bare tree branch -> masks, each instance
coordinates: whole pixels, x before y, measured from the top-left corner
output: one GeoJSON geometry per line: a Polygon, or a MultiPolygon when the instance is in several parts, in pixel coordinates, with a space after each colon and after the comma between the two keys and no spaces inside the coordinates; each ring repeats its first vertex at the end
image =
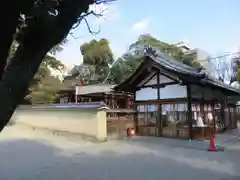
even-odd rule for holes
{"type": "MultiPolygon", "coordinates": [[[[78,22],[74,25],[72,29],[76,29],[80,24],[82,20],[85,20],[86,23],[86,17],[90,15],[93,15],[98,18],[104,15],[101,14],[105,11],[101,11],[101,13],[97,13],[93,11],[91,11],[82,15],[78,18],[78,22]]],[[[91,33],[91,30],[90,31],[91,33]]]]}
{"type": "Polygon", "coordinates": [[[117,0],[96,0],[95,3],[96,5],[103,4],[107,4],[115,1],[117,0]]]}
{"type": "Polygon", "coordinates": [[[83,19],[85,22],[88,30],[91,34],[95,35],[99,34],[100,30],[100,29],[96,32],[92,31],[92,30],[86,18],[83,18],[83,19]]]}
{"type": "Polygon", "coordinates": [[[87,13],[86,13],[83,15],[79,17],[77,24],[76,23],[72,29],[76,29],[81,23],[83,21],[84,21],[86,25],[88,30],[91,34],[96,35],[100,33],[100,27],[98,31],[94,32],[90,26],[87,20],[87,17],[90,15],[92,15],[96,17],[97,18],[103,17],[103,12],[106,10],[101,10],[101,12],[99,13],[93,12],[95,11],[91,11],[87,13]]]}

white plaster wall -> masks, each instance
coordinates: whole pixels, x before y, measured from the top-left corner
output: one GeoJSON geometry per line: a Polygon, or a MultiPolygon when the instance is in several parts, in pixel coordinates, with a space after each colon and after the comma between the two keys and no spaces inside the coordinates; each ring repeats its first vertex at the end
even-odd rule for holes
{"type": "MultiPolygon", "coordinates": [[[[182,86],[178,84],[175,85],[169,85],[164,88],[160,88],[160,99],[180,98],[184,98],[187,97],[186,86],[182,86]]],[[[136,92],[136,100],[156,100],[157,98],[157,89],[155,88],[142,88],[142,89],[136,92]]]]}
{"type": "Polygon", "coordinates": [[[178,84],[173,84],[175,85],[169,85],[164,88],[160,88],[160,99],[164,99],[177,98],[183,98],[187,97],[187,93],[186,86],[182,86],[178,84]]]}
{"type": "MultiPolygon", "coordinates": [[[[173,82],[173,80],[163,75],[159,75],[160,84],[163,83],[173,82]]],[[[144,85],[153,85],[157,84],[157,75],[155,75],[149,82],[144,85]]]]}
{"type": "MultiPolygon", "coordinates": [[[[174,85],[168,85],[164,88],[160,88],[160,99],[179,98],[183,98],[187,97],[186,86],[182,86],[178,84],[174,85]]],[[[136,92],[136,100],[156,100],[158,96],[157,93],[157,89],[155,88],[143,88],[137,91],[136,92]]],[[[160,84],[162,83],[166,83],[173,82],[173,80],[161,74],[159,76],[160,80],[160,84]]],[[[157,75],[155,75],[149,82],[144,85],[156,85],[157,83],[157,75]]],[[[137,86],[141,86],[149,77],[147,77],[137,86]]]]}
{"type": "Polygon", "coordinates": [[[150,81],[145,84],[146,85],[153,85],[157,84],[157,75],[155,75],[150,81]]]}
{"type": "MultiPolygon", "coordinates": [[[[173,82],[173,80],[165,76],[160,74],[159,77],[160,83],[164,83],[173,82]]],[[[145,84],[146,85],[153,85],[157,84],[157,75],[155,75],[150,81],[145,84]]],[[[139,87],[141,87],[145,82],[149,80],[149,78],[154,74],[152,73],[148,76],[137,85],[139,87]]]]}
{"type": "Polygon", "coordinates": [[[163,75],[159,75],[160,83],[166,83],[173,82],[173,80],[163,75]]]}
{"type": "Polygon", "coordinates": [[[153,100],[157,99],[157,89],[149,88],[143,88],[137,91],[136,92],[136,100],[153,100]]]}
{"type": "MultiPolygon", "coordinates": [[[[156,72],[153,72],[151,73],[142,80],[137,86],[138,87],[140,87],[150,79],[156,72]]],[[[147,83],[147,85],[152,84],[156,84],[157,82],[157,80],[156,75],[150,80],[151,81],[147,83]]]]}
{"type": "Polygon", "coordinates": [[[75,133],[88,136],[95,138],[99,140],[103,140],[107,137],[106,120],[106,113],[103,111],[83,109],[38,109],[18,108],[15,112],[11,120],[17,123],[23,124],[38,128],[45,128],[51,130],[60,131],[64,131],[72,133],[75,133]]]}

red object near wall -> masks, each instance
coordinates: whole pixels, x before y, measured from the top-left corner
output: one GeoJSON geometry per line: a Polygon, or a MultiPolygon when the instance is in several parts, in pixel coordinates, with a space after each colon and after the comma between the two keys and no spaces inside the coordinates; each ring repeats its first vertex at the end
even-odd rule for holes
{"type": "Polygon", "coordinates": [[[209,151],[217,151],[216,146],[215,148],[214,138],[215,138],[213,134],[210,138],[210,144],[208,150],[209,151]]]}
{"type": "Polygon", "coordinates": [[[78,87],[79,86],[84,86],[85,85],[84,78],[83,80],[82,76],[80,76],[79,81],[78,87]]]}
{"type": "Polygon", "coordinates": [[[133,103],[133,102],[132,98],[129,94],[127,99],[128,107],[129,109],[133,103]]]}
{"type": "Polygon", "coordinates": [[[127,136],[131,136],[129,137],[133,136],[136,136],[136,132],[134,128],[127,128],[127,136]]]}

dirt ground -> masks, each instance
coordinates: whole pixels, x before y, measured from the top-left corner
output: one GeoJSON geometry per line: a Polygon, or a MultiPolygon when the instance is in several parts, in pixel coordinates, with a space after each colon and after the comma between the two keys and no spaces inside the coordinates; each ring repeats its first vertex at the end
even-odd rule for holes
{"type": "Polygon", "coordinates": [[[0,135],[0,179],[7,180],[75,180],[155,180],[213,180],[235,180],[240,179],[240,151],[228,152],[209,152],[201,150],[188,149],[179,147],[172,147],[163,142],[163,140],[149,137],[134,139],[130,141],[126,140],[111,141],[104,143],[95,143],[86,141],[76,136],[58,134],[45,130],[33,129],[25,126],[15,125],[6,127],[0,135]]]}

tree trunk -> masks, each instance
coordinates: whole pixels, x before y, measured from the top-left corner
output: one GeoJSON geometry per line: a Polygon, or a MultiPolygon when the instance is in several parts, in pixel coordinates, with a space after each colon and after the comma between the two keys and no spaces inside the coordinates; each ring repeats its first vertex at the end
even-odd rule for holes
{"type": "Polygon", "coordinates": [[[0,93],[2,97],[2,101],[0,103],[0,132],[8,122],[17,106],[23,99],[28,89],[29,84],[31,81],[34,75],[37,71],[40,64],[45,55],[51,47],[49,46],[43,46],[36,43],[34,44],[35,41],[33,39],[33,43],[29,44],[20,45],[17,51],[5,70],[5,71],[2,77],[2,81],[0,83],[0,93]]]}
{"type": "MultiPolygon", "coordinates": [[[[66,1],[62,1],[60,7],[58,8],[59,14],[55,19],[52,18],[48,19],[43,17],[41,18],[36,18],[29,26],[25,32],[24,38],[13,57],[10,61],[5,69],[0,82],[0,93],[2,97],[2,101],[0,103],[0,132],[8,122],[17,106],[21,102],[25,95],[28,89],[28,87],[34,75],[37,71],[39,66],[47,52],[55,45],[61,42],[67,35],[73,24],[78,22],[79,18],[78,18],[83,12],[87,12],[89,5],[95,2],[92,0],[85,0],[83,1],[70,0],[66,1]]],[[[17,2],[22,2],[18,0],[17,2]]]]}
{"type": "Polygon", "coordinates": [[[4,70],[5,67],[7,63],[7,59],[9,55],[9,52],[11,45],[13,41],[14,35],[15,34],[18,23],[18,19],[20,14],[20,9],[17,5],[13,5],[15,1],[10,1],[5,4],[7,5],[2,5],[2,7],[0,13],[1,17],[6,17],[5,20],[4,28],[1,28],[1,34],[5,37],[1,39],[0,47],[1,51],[0,56],[0,80],[1,80],[4,70]],[[7,9],[11,9],[10,13],[6,16],[5,14],[6,13],[4,9],[3,8],[7,9]]]}

